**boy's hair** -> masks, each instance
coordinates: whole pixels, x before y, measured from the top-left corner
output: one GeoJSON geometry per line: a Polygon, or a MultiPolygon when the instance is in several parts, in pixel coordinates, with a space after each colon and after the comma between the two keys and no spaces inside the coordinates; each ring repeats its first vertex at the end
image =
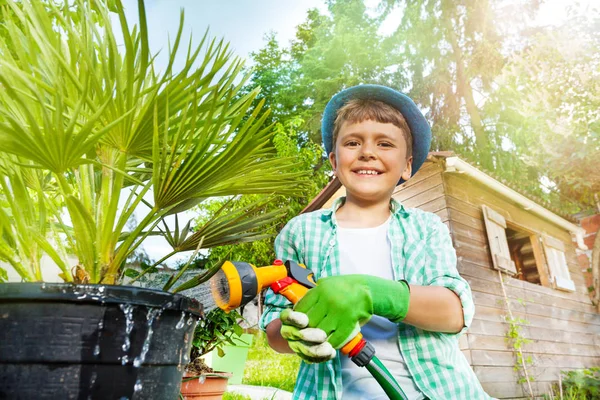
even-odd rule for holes
{"type": "Polygon", "coordinates": [[[343,122],[358,123],[369,120],[381,123],[390,123],[401,129],[405,140],[407,149],[407,160],[412,154],[412,135],[409,127],[402,113],[390,105],[384,102],[376,100],[360,99],[352,99],[338,110],[334,124],[332,144],[332,151],[336,150],[336,141],[343,122]]]}

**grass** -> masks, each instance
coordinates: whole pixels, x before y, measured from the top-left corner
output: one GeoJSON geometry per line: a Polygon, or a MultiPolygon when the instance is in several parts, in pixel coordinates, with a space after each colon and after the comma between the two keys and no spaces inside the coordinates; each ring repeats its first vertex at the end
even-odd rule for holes
{"type": "MultiPolygon", "coordinates": [[[[300,363],[300,358],[292,354],[280,354],[271,349],[268,345],[265,333],[260,331],[255,334],[252,347],[250,348],[242,382],[244,384],[258,386],[265,386],[277,388],[287,391],[293,391],[300,363]]],[[[240,400],[245,399],[241,396],[240,400]]]]}
{"type": "Polygon", "coordinates": [[[249,396],[244,395],[236,393],[232,393],[226,392],[223,396],[223,400],[251,400],[251,397],[249,396]]]}

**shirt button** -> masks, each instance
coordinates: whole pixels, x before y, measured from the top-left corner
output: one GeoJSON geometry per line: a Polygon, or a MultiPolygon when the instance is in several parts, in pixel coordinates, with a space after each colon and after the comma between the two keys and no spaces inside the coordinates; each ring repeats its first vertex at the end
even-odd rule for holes
{"type": "Polygon", "coordinates": [[[332,238],[329,242],[330,247],[331,246],[334,246],[335,244],[335,240],[333,239],[332,238]]]}

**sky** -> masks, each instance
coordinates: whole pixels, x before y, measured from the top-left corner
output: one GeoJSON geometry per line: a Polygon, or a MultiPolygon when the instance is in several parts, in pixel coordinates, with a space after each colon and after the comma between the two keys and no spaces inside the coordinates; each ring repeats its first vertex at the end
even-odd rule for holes
{"type": "MultiPolygon", "coordinates": [[[[208,29],[211,37],[225,38],[229,42],[235,55],[245,58],[252,52],[257,51],[263,47],[265,34],[275,32],[280,45],[287,45],[295,36],[296,27],[305,21],[308,9],[317,8],[323,12],[327,12],[325,0],[223,0],[219,1],[201,0],[145,0],[149,32],[149,38],[152,53],[162,50],[157,59],[157,69],[163,69],[166,64],[166,54],[168,50],[169,37],[173,40],[178,30],[181,9],[185,9],[185,21],[183,38],[187,40],[191,32],[196,44],[208,29]]],[[[534,24],[547,25],[560,23],[566,15],[567,7],[589,7],[599,0],[545,0],[541,6],[534,24]]],[[[158,259],[170,251],[170,246],[162,239],[151,237],[143,245],[151,258],[158,259]]],[[[131,25],[137,21],[137,0],[123,0],[126,11],[127,18],[131,25]]],[[[402,14],[398,11],[383,24],[381,34],[390,34],[400,20],[402,14]]],[[[180,216],[180,226],[186,223],[182,219],[192,218],[193,214],[187,213],[180,216]]],[[[366,0],[367,7],[375,7],[379,0],[366,0]]],[[[183,259],[183,255],[173,259],[183,259]]]]}

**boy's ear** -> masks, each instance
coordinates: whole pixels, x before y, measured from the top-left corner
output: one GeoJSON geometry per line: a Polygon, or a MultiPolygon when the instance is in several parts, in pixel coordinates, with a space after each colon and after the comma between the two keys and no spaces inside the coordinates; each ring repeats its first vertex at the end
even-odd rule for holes
{"type": "Polygon", "coordinates": [[[405,181],[409,179],[411,177],[412,173],[412,164],[413,158],[412,156],[408,158],[406,167],[404,171],[401,176],[405,181]]]}
{"type": "Polygon", "coordinates": [[[333,151],[329,153],[328,158],[333,170],[335,176],[335,172],[337,168],[337,161],[335,157],[335,152],[333,151]]]}

